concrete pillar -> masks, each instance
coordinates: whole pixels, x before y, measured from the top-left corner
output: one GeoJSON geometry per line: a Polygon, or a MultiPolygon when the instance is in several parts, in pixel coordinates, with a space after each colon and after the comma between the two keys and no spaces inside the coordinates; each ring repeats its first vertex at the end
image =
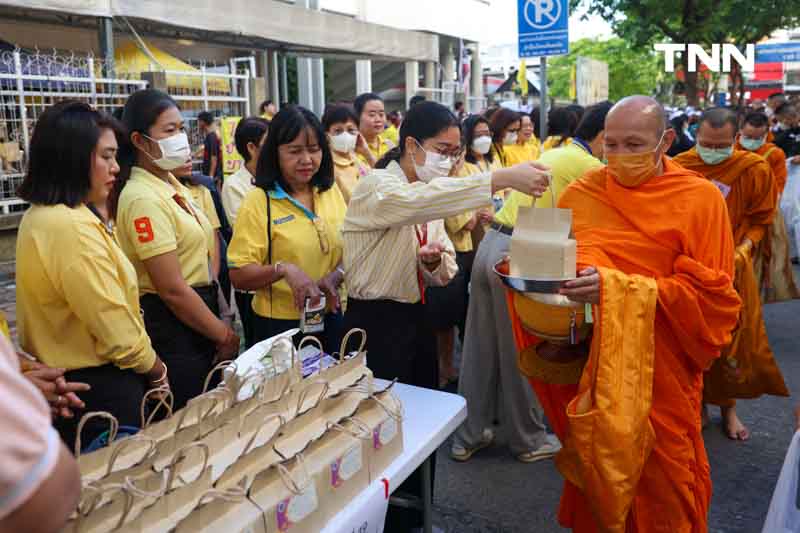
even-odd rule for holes
{"type": "Polygon", "coordinates": [[[299,105],[308,109],[313,109],[314,89],[313,85],[312,58],[297,57],[297,61],[298,102],[299,105]]]}
{"type": "Polygon", "coordinates": [[[436,63],[433,61],[425,61],[425,72],[424,85],[426,88],[433,89],[437,87],[436,72],[436,63]]]}
{"type": "Polygon", "coordinates": [[[372,77],[371,60],[356,60],[356,93],[357,95],[372,91],[372,77]]]}
{"type": "Polygon", "coordinates": [[[455,80],[455,59],[453,47],[452,45],[448,44],[445,49],[445,53],[442,60],[443,74],[442,76],[443,82],[451,82],[455,80]]]}
{"type": "MultiPolygon", "coordinates": [[[[300,105],[312,110],[317,114],[321,115],[324,109],[325,102],[324,79],[324,64],[322,58],[298,58],[298,82],[299,88],[298,95],[300,105]]],[[[302,0],[302,6],[310,10],[320,10],[320,0],[302,0]]]]}
{"type": "MultiPolygon", "coordinates": [[[[256,53],[258,74],[264,83],[263,90],[263,94],[265,95],[265,99],[271,98],[270,91],[270,79],[269,56],[269,50],[262,50],[256,53]]],[[[258,107],[254,107],[254,115],[258,114],[258,107]]],[[[259,101],[257,105],[260,105],[261,101],[259,101]]]]}
{"type": "MultiPolygon", "coordinates": [[[[482,66],[480,56],[480,48],[479,43],[475,43],[471,60],[471,96],[475,98],[484,98],[484,90],[482,66]]],[[[475,109],[474,111],[480,111],[480,109],[475,109]]]]}
{"type": "Polygon", "coordinates": [[[109,17],[100,17],[98,20],[98,32],[100,53],[103,60],[103,74],[107,77],[113,77],[113,68],[115,51],[114,46],[113,19],[109,17]]]}
{"type": "MultiPolygon", "coordinates": [[[[269,96],[277,108],[282,101],[280,87],[279,60],[277,51],[273,50],[268,52],[268,71],[266,75],[269,86],[269,96]]],[[[283,97],[285,100],[286,96],[284,93],[283,97]]]]}
{"type": "Polygon", "coordinates": [[[287,58],[285,54],[280,55],[280,94],[282,98],[282,102],[276,103],[279,105],[283,102],[289,102],[288,82],[287,67],[287,58]]]}
{"type": "Polygon", "coordinates": [[[415,95],[419,87],[419,63],[416,61],[407,61],[405,64],[405,96],[406,108],[409,107],[411,97],[415,95]]]}
{"type": "Polygon", "coordinates": [[[313,89],[312,108],[317,115],[321,117],[324,112],[326,103],[325,92],[324,65],[324,60],[320,58],[311,59],[312,63],[313,89]]]}
{"type": "Polygon", "coordinates": [[[148,82],[148,88],[155,89],[159,90],[163,92],[167,92],[167,77],[165,72],[161,71],[154,72],[141,72],[141,79],[148,82]]]}

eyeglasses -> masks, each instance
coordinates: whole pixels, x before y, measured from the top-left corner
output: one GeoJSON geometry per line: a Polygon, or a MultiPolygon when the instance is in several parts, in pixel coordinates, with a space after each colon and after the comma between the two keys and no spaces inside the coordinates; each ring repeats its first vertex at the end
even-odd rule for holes
{"type": "Polygon", "coordinates": [[[443,150],[436,147],[433,147],[429,149],[424,148],[421,143],[417,142],[418,146],[422,149],[426,151],[431,151],[445,157],[449,157],[451,160],[455,161],[461,158],[465,154],[466,148],[464,147],[460,147],[456,150],[451,150],[449,151],[445,149],[443,150]]]}

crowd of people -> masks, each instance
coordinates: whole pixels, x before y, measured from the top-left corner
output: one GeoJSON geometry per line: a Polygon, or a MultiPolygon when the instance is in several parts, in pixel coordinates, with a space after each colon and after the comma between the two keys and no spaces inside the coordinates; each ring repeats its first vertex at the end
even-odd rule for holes
{"type": "MultiPolygon", "coordinates": [[[[192,152],[180,106],[166,94],[148,88],[132,94],[115,118],[78,102],[61,102],[44,111],[31,137],[28,171],[18,194],[31,205],[20,224],[17,249],[17,354],[6,339],[1,342],[0,382],[6,394],[2,470],[1,529],[54,531],[74,507],[80,484],[71,450],[83,412],[106,411],[131,433],[140,425],[140,407],[148,389],[171,394],[176,410],[201,393],[211,369],[264,339],[299,326],[308,309],[322,304],[324,330],[312,333],[330,353],[338,350],[344,332],[356,326],[367,331],[368,364],[376,377],[436,389],[456,383],[468,406],[468,417],[453,437],[450,456],[462,463],[493,443],[497,422],[505,425],[511,454],[524,464],[555,457],[566,480],[558,521],[576,530],[704,531],[710,495],[709,467],[701,439],[706,403],[721,407],[723,429],[731,439],[746,440],[750,433],[736,414],[736,399],[788,392],[770,350],[762,318],[762,303],[800,297],[793,278],[785,229],[777,207],[789,164],[800,163],[800,118],[794,103],[778,95],[744,109],[667,110],[650,97],[637,96],[588,106],[556,106],[547,113],[549,137],[538,139],[539,110],[528,115],[497,106],[473,116],[415,96],[408,109],[387,113],[382,98],[371,92],[327,107],[321,118],[305,108],[263,102],[260,115],[241,119],[233,137],[244,164],[235,173],[224,176],[221,151],[208,112],[197,117],[205,136],[201,152],[192,152]],[[560,290],[563,301],[516,300],[493,271],[507,255],[520,208],[557,206],[572,209],[580,272],[560,290]],[[636,391],[595,388],[594,380],[633,368],[624,378],[636,391]],[[31,525],[55,489],[62,496],[44,521],[31,525]],[[644,412],[641,424],[613,422],[644,412]],[[192,155],[203,158],[202,172],[192,172],[192,155]],[[745,386],[729,375],[749,371],[745,386]],[[232,320],[234,309],[241,324],[242,340],[232,320]]],[[[421,524],[419,515],[394,509],[386,531],[406,531],[421,524]]],[[[101,421],[88,422],[79,438],[89,450],[106,428],[101,421]]],[[[420,491],[420,478],[412,476],[405,488],[420,491]]]]}

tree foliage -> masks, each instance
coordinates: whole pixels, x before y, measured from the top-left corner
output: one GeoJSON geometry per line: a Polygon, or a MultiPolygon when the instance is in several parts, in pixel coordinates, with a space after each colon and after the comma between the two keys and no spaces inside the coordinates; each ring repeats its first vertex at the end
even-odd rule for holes
{"type": "MultiPolygon", "coordinates": [[[[693,43],[702,44],[708,48],[715,43],[732,43],[742,47],[765,38],[778,29],[800,26],[800,0],[589,0],[570,0],[572,10],[583,8],[609,21],[615,33],[635,47],[651,47],[654,42],[693,43]]],[[[697,74],[686,72],[687,97],[690,103],[697,104],[697,74]]],[[[686,71],[686,54],[683,54],[682,63],[686,71]]]]}
{"type": "Polygon", "coordinates": [[[583,39],[570,43],[570,51],[568,55],[551,58],[548,62],[548,86],[550,94],[557,99],[569,99],[572,71],[579,56],[588,57],[608,63],[609,73],[609,98],[613,101],[632,94],[654,94],[663,75],[662,59],[646,47],[634,47],[629,42],[617,37],[606,40],[583,39]]]}

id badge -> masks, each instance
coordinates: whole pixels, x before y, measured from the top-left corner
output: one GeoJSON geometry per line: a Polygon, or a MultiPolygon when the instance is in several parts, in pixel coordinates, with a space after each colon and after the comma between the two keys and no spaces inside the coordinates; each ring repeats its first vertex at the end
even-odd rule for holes
{"type": "Polygon", "coordinates": [[[326,305],[326,300],[325,296],[321,296],[318,305],[313,305],[310,298],[306,298],[304,312],[302,313],[299,327],[302,333],[306,334],[324,332],[324,320],[326,305]]]}

